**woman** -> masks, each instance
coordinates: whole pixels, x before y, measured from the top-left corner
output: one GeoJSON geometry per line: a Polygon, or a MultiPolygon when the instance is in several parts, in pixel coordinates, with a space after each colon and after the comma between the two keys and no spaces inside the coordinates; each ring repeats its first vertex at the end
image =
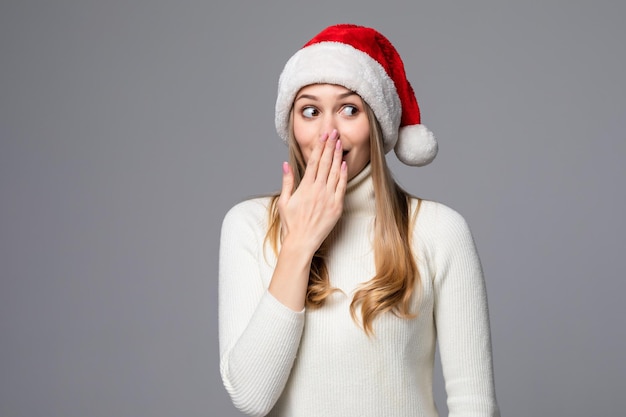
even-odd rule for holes
{"type": "Polygon", "coordinates": [[[220,364],[223,381],[235,405],[246,414],[261,416],[438,416],[431,389],[435,346],[438,341],[451,416],[499,416],[494,390],[486,293],[480,264],[469,229],[463,218],[445,205],[412,197],[395,183],[385,163],[385,154],[394,148],[399,160],[414,167],[430,163],[438,151],[434,136],[421,124],[418,105],[397,51],[388,40],[374,29],[351,25],[336,25],[323,30],[289,60],[280,76],[276,109],[276,124],[279,135],[289,146],[290,162],[284,163],[281,195],[244,201],[231,209],[224,219],[220,251],[220,364]]]}

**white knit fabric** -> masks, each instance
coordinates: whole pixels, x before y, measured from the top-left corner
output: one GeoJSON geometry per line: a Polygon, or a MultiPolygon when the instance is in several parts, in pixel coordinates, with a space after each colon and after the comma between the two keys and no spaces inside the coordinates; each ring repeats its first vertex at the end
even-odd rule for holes
{"type": "Polygon", "coordinates": [[[414,301],[414,310],[419,312],[418,318],[406,320],[385,313],[374,321],[375,336],[369,339],[350,317],[349,308],[353,291],[361,283],[370,279],[375,272],[371,242],[375,211],[372,181],[369,166],[351,181],[345,198],[344,213],[331,235],[332,247],[328,266],[332,285],[343,291],[333,295],[323,308],[294,312],[279,302],[267,291],[276,258],[269,247],[262,249],[267,226],[269,198],[258,198],[242,202],[231,209],[225,217],[221,235],[219,289],[220,368],[225,387],[237,408],[251,416],[328,417],[366,416],[377,417],[433,417],[438,415],[432,395],[432,379],[435,345],[439,342],[450,416],[499,417],[494,388],[486,292],[480,264],[471,234],[465,221],[458,213],[439,203],[422,201],[413,235],[413,246],[421,276],[421,299],[414,301]]]}

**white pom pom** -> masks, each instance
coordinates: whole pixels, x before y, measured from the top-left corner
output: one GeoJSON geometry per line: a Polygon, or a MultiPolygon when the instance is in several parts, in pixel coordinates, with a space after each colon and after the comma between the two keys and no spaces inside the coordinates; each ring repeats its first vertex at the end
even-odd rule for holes
{"type": "Polygon", "coordinates": [[[437,141],[432,132],[422,124],[417,125],[411,125],[400,128],[398,140],[395,146],[395,153],[400,161],[407,165],[414,166],[423,166],[428,164],[433,161],[437,154],[438,148],[437,141]]]}

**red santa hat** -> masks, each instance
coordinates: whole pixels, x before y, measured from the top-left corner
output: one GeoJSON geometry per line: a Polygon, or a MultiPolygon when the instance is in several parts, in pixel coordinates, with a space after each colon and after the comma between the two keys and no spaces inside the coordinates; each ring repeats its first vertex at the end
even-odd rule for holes
{"type": "Polygon", "coordinates": [[[389,152],[393,147],[399,160],[408,165],[421,166],[428,164],[435,158],[438,149],[437,142],[431,131],[421,124],[419,107],[413,90],[406,76],[403,63],[397,51],[388,39],[374,29],[350,24],[340,24],[326,28],[307,43],[289,59],[282,72],[279,80],[275,119],[276,128],[283,141],[288,142],[289,115],[296,95],[300,89],[308,85],[325,83],[341,85],[357,93],[372,109],[382,129],[384,151],[389,152]]]}

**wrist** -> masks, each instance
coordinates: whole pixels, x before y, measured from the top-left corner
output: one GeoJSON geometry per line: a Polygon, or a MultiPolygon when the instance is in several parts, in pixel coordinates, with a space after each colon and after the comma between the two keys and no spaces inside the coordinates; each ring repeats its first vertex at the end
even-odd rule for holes
{"type": "Polygon", "coordinates": [[[295,311],[300,311],[304,308],[311,264],[314,252],[302,245],[300,240],[292,240],[285,238],[279,252],[276,266],[268,290],[275,298],[288,307],[295,311]]]}
{"type": "Polygon", "coordinates": [[[281,243],[280,252],[292,259],[297,260],[305,261],[307,265],[312,261],[313,257],[319,246],[313,239],[305,237],[302,238],[287,234],[283,238],[281,243]]]}

